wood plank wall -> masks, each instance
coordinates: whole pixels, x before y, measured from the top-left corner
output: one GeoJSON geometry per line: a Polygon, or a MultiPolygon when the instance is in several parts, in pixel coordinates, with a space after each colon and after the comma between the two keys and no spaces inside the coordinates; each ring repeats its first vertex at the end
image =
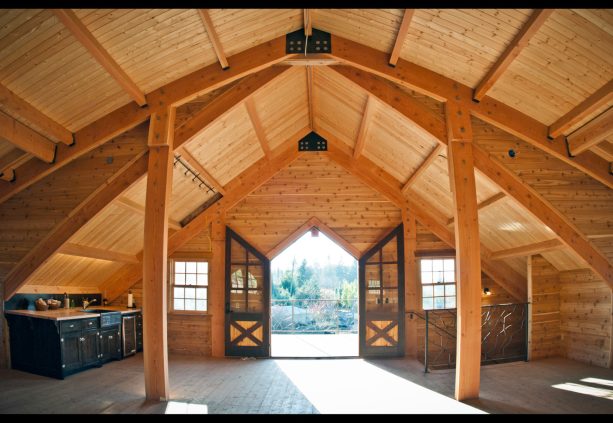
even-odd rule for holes
{"type": "Polygon", "coordinates": [[[560,302],[560,290],[559,271],[540,255],[532,256],[532,319],[530,353],[531,359],[536,359],[557,356],[561,355],[560,302]]]}
{"type": "Polygon", "coordinates": [[[561,291],[560,300],[562,347],[565,356],[570,359],[579,361],[602,367],[612,367],[612,334],[613,330],[612,319],[613,310],[612,299],[612,291],[603,280],[594,274],[590,269],[560,272],[561,291]]]}

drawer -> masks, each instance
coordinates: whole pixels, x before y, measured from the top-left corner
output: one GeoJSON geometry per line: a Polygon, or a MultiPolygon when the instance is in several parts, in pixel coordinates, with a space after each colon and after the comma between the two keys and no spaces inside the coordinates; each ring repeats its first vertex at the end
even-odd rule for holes
{"type": "Polygon", "coordinates": [[[85,330],[90,329],[98,329],[99,327],[99,323],[98,318],[89,318],[87,319],[83,319],[81,320],[82,324],[82,328],[85,330]]]}
{"type": "Polygon", "coordinates": [[[82,328],[82,320],[80,319],[73,319],[71,320],[61,321],[60,324],[60,328],[62,333],[66,333],[76,331],[80,331],[82,328]]]}

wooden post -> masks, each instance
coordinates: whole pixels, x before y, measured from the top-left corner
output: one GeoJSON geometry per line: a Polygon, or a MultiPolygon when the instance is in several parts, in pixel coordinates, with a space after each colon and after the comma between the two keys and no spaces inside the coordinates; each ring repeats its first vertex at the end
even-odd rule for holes
{"type": "Polygon", "coordinates": [[[151,400],[169,400],[169,390],[167,340],[167,285],[168,207],[172,185],[173,143],[175,108],[168,107],[159,112],[151,115],[148,141],[149,153],[144,230],[143,273],[143,350],[146,399],[151,400]]]}
{"type": "Polygon", "coordinates": [[[447,102],[446,113],[448,137],[448,156],[450,183],[454,201],[454,213],[456,260],[457,306],[457,337],[455,398],[459,401],[478,397],[480,382],[481,324],[481,278],[480,247],[476,191],[473,158],[472,129],[468,110],[455,102],[447,102]]]}
{"type": "Polygon", "coordinates": [[[527,344],[527,360],[530,361],[532,356],[532,330],[533,320],[532,316],[533,310],[532,304],[533,286],[533,277],[532,273],[533,269],[532,264],[532,255],[527,256],[527,301],[528,305],[527,326],[528,335],[527,344]]]}
{"type": "MultiPolygon", "coordinates": [[[[409,213],[407,209],[403,208],[402,214],[404,233],[405,291],[405,311],[417,311],[421,309],[419,302],[420,297],[419,292],[419,281],[417,275],[417,270],[415,252],[417,247],[416,226],[416,220],[414,215],[409,213]]],[[[417,316],[413,316],[407,315],[406,321],[405,338],[405,355],[412,358],[417,358],[417,316]]]]}
{"type": "Polygon", "coordinates": [[[225,265],[226,243],[225,234],[226,228],[223,213],[219,211],[214,217],[211,224],[211,229],[212,251],[211,276],[209,284],[209,311],[211,318],[212,357],[225,357],[225,265]]]}

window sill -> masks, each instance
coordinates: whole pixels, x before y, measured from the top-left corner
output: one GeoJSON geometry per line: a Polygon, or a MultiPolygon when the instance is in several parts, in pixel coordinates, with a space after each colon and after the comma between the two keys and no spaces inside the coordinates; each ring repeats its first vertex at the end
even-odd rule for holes
{"type": "Polygon", "coordinates": [[[203,316],[210,316],[210,314],[206,311],[195,311],[173,310],[169,310],[168,313],[170,315],[182,315],[203,316]]]}

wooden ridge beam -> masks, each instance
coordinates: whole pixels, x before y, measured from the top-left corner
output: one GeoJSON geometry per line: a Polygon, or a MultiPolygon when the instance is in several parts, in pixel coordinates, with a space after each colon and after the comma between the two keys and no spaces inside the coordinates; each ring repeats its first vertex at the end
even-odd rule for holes
{"type": "MultiPolygon", "coordinates": [[[[121,107],[75,132],[75,144],[70,147],[59,143],[55,162],[51,165],[34,160],[29,161],[15,170],[19,178],[11,184],[1,184],[0,189],[0,203],[45,177],[49,174],[124,132],[148,120],[149,116],[160,109],[162,104],[169,104],[177,107],[190,101],[195,98],[249,75],[263,70],[282,61],[288,56],[285,52],[285,35],[236,54],[228,58],[234,65],[225,71],[219,68],[217,63],[204,67],[148,93],[149,104],[142,108],[132,102],[121,107]]],[[[237,91],[256,89],[253,79],[240,82],[229,90],[237,94],[237,91]]],[[[178,132],[175,136],[175,144],[182,134],[178,132]]]]}
{"type": "MultiPolygon", "coordinates": [[[[568,156],[564,137],[559,136],[552,141],[549,137],[549,127],[505,104],[486,96],[478,103],[472,101],[472,89],[468,86],[423,67],[400,58],[395,68],[387,65],[387,54],[365,45],[332,35],[331,39],[334,49],[331,56],[350,66],[375,75],[443,102],[452,99],[457,102],[459,97],[472,115],[516,136],[526,142],[550,154],[601,182],[610,188],[613,188],[613,176],[610,172],[609,162],[589,151],[572,158],[568,156]]],[[[391,98],[386,101],[381,99],[389,104],[400,103],[391,98]]],[[[335,70],[340,73],[342,66],[337,66],[335,70]]],[[[377,79],[369,78],[375,85],[377,79]]],[[[607,85],[610,93],[612,82],[607,85]]],[[[400,94],[404,94],[401,90],[395,89],[400,94]]],[[[379,90],[382,84],[376,84],[379,90]]],[[[426,129],[430,130],[429,126],[422,126],[426,129]]],[[[394,91],[393,85],[389,90],[394,91]]]]}
{"type": "Polygon", "coordinates": [[[244,104],[248,115],[255,133],[265,157],[269,160],[271,157],[271,152],[268,141],[261,122],[257,112],[252,97],[245,100],[244,104]]]}
{"type": "Polygon", "coordinates": [[[405,196],[411,186],[427,169],[437,158],[444,147],[441,144],[437,143],[432,151],[420,165],[413,173],[406,182],[403,186],[401,191],[405,196]]]}
{"type": "Polygon", "coordinates": [[[481,100],[502,75],[514,60],[529,43],[530,39],[535,35],[554,10],[552,9],[535,9],[530,17],[494,64],[478,84],[474,92],[473,98],[476,100],[481,100]]]}
{"type": "Polygon", "coordinates": [[[414,9],[405,9],[403,16],[395,41],[392,51],[390,55],[389,63],[391,66],[395,66],[397,62],[407,36],[411,21],[415,11],[414,9]]]}
{"type": "Polygon", "coordinates": [[[314,109],[313,86],[313,70],[312,66],[306,66],[307,90],[308,105],[309,117],[309,126],[311,130],[314,130],[314,109]]]}
{"type": "Polygon", "coordinates": [[[34,156],[47,163],[53,163],[56,155],[56,144],[41,135],[19,121],[0,111],[0,138],[4,138],[16,147],[34,156]]]}
{"type": "Polygon", "coordinates": [[[531,214],[547,226],[569,247],[591,266],[590,267],[613,288],[613,267],[602,253],[592,245],[570,221],[559,212],[533,188],[526,184],[514,173],[478,147],[475,150],[475,165],[482,173],[499,186],[510,196],[514,198],[520,204],[531,214]]]}
{"type": "Polygon", "coordinates": [[[203,176],[213,187],[217,191],[223,195],[226,195],[226,191],[222,184],[217,181],[200,163],[191,153],[184,145],[183,147],[178,150],[176,150],[179,155],[187,161],[189,165],[193,167],[198,174],[203,176]]]}
{"type": "Polygon", "coordinates": [[[613,102],[613,80],[611,80],[591,95],[586,99],[549,126],[548,131],[548,135],[552,138],[556,138],[570,130],[577,124],[597,111],[604,106],[613,102]]]}
{"type": "Polygon", "coordinates": [[[141,261],[134,255],[127,254],[109,250],[83,245],[72,243],[66,243],[58,249],[57,253],[68,255],[118,262],[138,264],[141,261]]]}
{"type": "Polygon", "coordinates": [[[311,36],[312,34],[312,13],[311,9],[303,9],[303,24],[305,36],[311,36]]]}
{"type": "Polygon", "coordinates": [[[229,65],[221,43],[209,14],[208,9],[198,9],[198,11],[206,31],[208,35],[216,55],[221,66],[224,70],[230,67],[229,65]]]}
{"type": "MultiPolygon", "coordinates": [[[[114,203],[115,204],[140,215],[144,216],[146,210],[144,206],[126,197],[123,196],[116,199],[114,203]]],[[[168,227],[174,230],[180,230],[182,227],[180,223],[170,218],[169,217],[168,223],[168,227]]]]}
{"type": "Polygon", "coordinates": [[[0,83],[0,109],[12,117],[22,121],[27,126],[42,134],[55,142],[61,142],[68,145],[72,145],[74,141],[72,132],[49,117],[15,94],[0,83]]]}
{"type": "Polygon", "coordinates": [[[147,156],[145,150],[131,160],[76,207],[41,241],[12,269],[5,279],[4,289],[5,299],[10,299],[20,287],[27,283],[36,270],[50,259],[52,255],[58,251],[60,247],[85,224],[95,216],[112,200],[126,190],[146,172],[147,164],[147,156]]]}
{"type": "Polygon", "coordinates": [[[553,239],[534,243],[508,249],[491,252],[489,256],[490,260],[499,260],[508,258],[528,256],[561,249],[566,248],[566,246],[559,239],[555,238],[553,239]]]}
{"type": "Polygon", "coordinates": [[[72,10],[68,9],[51,9],[55,14],[64,25],[64,26],[70,30],[75,37],[89,52],[98,63],[107,70],[107,71],[132,98],[140,107],[148,104],[145,95],[135,83],[119,65],[80,20],[72,10]]]}
{"type": "Polygon", "coordinates": [[[362,154],[365,147],[366,141],[366,137],[369,125],[371,121],[376,108],[376,105],[372,98],[372,96],[368,95],[367,99],[356,140],[353,154],[353,158],[356,159],[362,154]]]}
{"type": "MultiPolygon", "coordinates": [[[[493,195],[485,200],[481,202],[477,205],[477,209],[480,211],[490,206],[506,197],[506,195],[503,191],[493,195]]],[[[447,225],[451,225],[454,221],[454,217],[452,217],[447,221],[447,225]]]]}
{"type": "Polygon", "coordinates": [[[567,138],[569,153],[574,156],[578,155],[595,146],[605,139],[613,135],[613,108],[609,108],[608,110],[600,115],[566,137],[567,138]]]}

